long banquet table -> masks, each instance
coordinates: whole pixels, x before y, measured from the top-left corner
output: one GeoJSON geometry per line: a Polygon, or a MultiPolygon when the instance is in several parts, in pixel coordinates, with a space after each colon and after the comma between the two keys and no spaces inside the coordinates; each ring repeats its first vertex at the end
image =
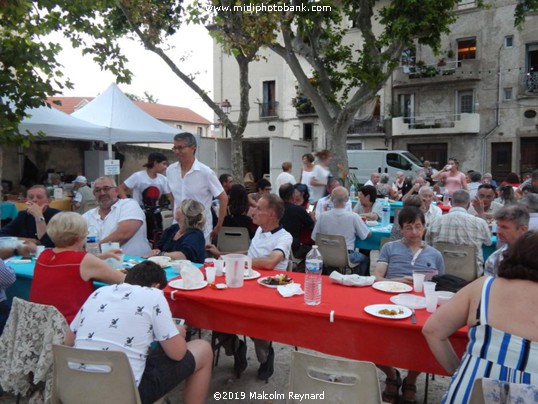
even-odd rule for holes
{"type": "MultiPolygon", "coordinates": [[[[251,336],[316,350],[325,353],[355,359],[371,361],[375,363],[439,374],[446,374],[431,353],[421,332],[422,327],[429,315],[424,309],[416,311],[417,324],[412,324],[409,318],[400,320],[377,318],[364,312],[364,307],[371,304],[389,304],[391,294],[379,291],[371,287],[356,288],[332,284],[327,276],[322,277],[322,303],[317,306],[308,306],[304,304],[303,296],[281,297],[277,290],[261,286],[255,280],[245,281],[243,288],[219,290],[207,287],[199,290],[183,291],[167,286],[164,290],[174,316],[184,318],[190,326],[251,336]]],[[[455,333],[451,340],[458,354],[462,354],[467,342],[466,328],[462,328],[455,333]]],[[[295,281],[304,284],[304,273],[288,273],[295,281]]],[[[263,276],[274,275],[277,271],[261,271],[263,276]]]]}

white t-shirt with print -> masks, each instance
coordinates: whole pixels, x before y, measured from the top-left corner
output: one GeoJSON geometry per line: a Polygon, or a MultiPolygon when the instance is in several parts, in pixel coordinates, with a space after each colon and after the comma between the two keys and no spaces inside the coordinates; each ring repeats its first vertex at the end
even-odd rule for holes
{"type": "Polygon", "coordinates": [[[169,187],[167,178],[161,174],[157,174],[156,178],[150,178],[145,169],[140,171],[136,172],[126,179],[124,183],[128,188],[132,190],[132,195],[133,199],[137,201],[139,205],[143,205],[143,199],[142,194],[148,187],[153,186],[159,189],[160,195],[172,193],[169,187]]]}

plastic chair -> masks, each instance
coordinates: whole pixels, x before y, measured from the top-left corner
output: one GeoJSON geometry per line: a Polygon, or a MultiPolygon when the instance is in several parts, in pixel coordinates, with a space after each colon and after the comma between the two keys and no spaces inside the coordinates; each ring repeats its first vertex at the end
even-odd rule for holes
{"type": "MultiPolygon", "coordinates": [[[[325,356],[317,356],[299,351],[293,351],[290,369],[289,386],[288,391],[301,394],[317,394],[324,393],[324,399],[334,403],[345,403],[378,404],[382,402],[376,367],[373,363],[325,356]]],[[[289,397],[287,403],[300,402],[289,397]]]]}
{"type": "Polygon", "coordinates": [[[98,207],[98,202],[95,200],[87,200],[82,203],[82,213],[84,213],[94,208],[98,207]]]}
{"type": "Polygon", "coordinates": [[[347,269],[356,267],[360,263],[350,263],[346,242],[343,236],[318,233],[316,236],[316,242],[323,257],[323,261],[324,267],[333,267],[338,268],[341,272],[345,274],[347,269]]]}
{"type": "Polygon", "coordinates": [[[248,250],[250,241],[248,230],[247,228],[239,227],[222,227],[218,235],[217,249],[221,252],[225,253],[236,252],[243,252],[248,250]]]}
{"type": "Polygon", "coordinates": [[[52,396],[52,404],[67,403],[87,404],[100,403],[110,403],[123,404],[141,403],[134,377],[127,357],[124,352],[80,349],[59,345],[53,345],[54,373],[52,396]],[[90,369],[94,366],[98,366],[104,370],[90,369]]]}
{"type": "Polygon", "coordinates": [[[173,224],[174,216],[174,215],[173,211],[169,210],[164,210],[162,211],[161,212],[162,220],[163,222],[162,223],[163,229],[167,229],[169,227],[173,224]]]}
{"type": "Polygon", "coordinates": [[[435,242],[432,246],[442,253],[445,265],[445,273],[457,276],[467,281],[475,280],[478,276],[478,270],[476,260],[476,248],[473,246],[440,242],[435,242]]]}

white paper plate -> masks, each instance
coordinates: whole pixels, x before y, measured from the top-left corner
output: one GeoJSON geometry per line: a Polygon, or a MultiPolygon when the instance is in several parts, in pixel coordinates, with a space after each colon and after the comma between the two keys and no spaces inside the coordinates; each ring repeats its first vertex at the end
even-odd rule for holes
{"type": "Polygon", "coordinates": [[[380,282],[375,282],[372,286],[373,288],[384,292],[391,293],[399,293],[397,294],[409,292],[413,290],[413,287],[407,284],[401,282],[387,281],[382,281],[380,282]]]}
{"type": "Polygon", "coordinates": [[[390,301],[395,304],[404,306],[413,309],[424,309],[426,306],[425,297],[413,295],[414,294],[400,294],[395,296],[391,296],[390,301]]]}
{"type": "MultiPolygon", "coordinates": [[[[249,277],[248,274],[248,270],[245,270],[244,273],[244,280],[253,280],[258,278],[262,275],[257,271],[253,270],[252,272],[252,276],[249,277]]],[[[223,271],[224,275],[226,272],[226,271],[224,268],[223,271]]]]}
{"type": "Polygon", "coordinates": [[[180,280],[174,280],[169,282],[168,285],[174,288],[184,290],[196,290],[204,288],[208,285],[207,281],[203,281],[199,284],[192,288],[185,288],[183,285],[183,279],[178,279],[180,280]]]}
{"type": "MultiPolygon", "coordinates": [[[[279,286],[284,286],[282,285],[271,285],[264,283],[263,284],[263,280],[268,278],[270,277],[262,277],[264,278],[259,278],[257,281],[260,285],[265,287],[272,288],[277,288],[279,286]]],[[[292,278],[291,282],[287,283],[289,284],[293,283],[293,279],[292,278]]]]}
{"type": "Polygon", "coordinates": [[[382,318],[391,319],[403,319],[407,318],[411,316],[412,312],[409,308],[403,306],[384,304],[375,304],[377,305],[372,305],[364,307],[364,311],[371,315],[382,318]],[[388,315],[378,313],[382,310],[395,310],[400,313],[393,315],[388,315]]]}

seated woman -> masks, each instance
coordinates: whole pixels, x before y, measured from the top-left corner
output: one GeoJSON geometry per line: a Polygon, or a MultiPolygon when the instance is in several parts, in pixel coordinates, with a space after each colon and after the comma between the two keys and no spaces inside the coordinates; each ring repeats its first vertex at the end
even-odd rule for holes
{"type": "Polygon", "coordinates": [[[382,214],[382,207],[380,203],[376,203],[377,191],[375,187],[371,185],[365,185],[360,188],[358,195],[359,203],[357,203],[353,209],[353,211],[361,216],[366,218],[366,220],[373,220],[377,221],[381,220],[382,214]]]}
{"type": "MultiPolygon", "coordinates": [[[[412,284],[412,272],[416,269],[437,269],[440,275],[444,273],[444,261],[440,252],[424,243],[422,239],[425,231],[425,216],[419,208],[412,206],[405,206],[398,215],[398,223],[404,237],[400,240],[386,243],[381,249],[374,273],[377,281],[388,279],[412,284]]],[[[416,379],[420,373],[415,371],[408,371],[407,377],[402,381],[398,370],[392,367],[377,365],[386,374],[385,389],[382,396],[384,402],[398,403],[400,386],[402,386],[403,402],[414,402],[416,390],[416,379]]]]}
{"type": "Polygon", "coordinates": [[[203,231],[205,224],[204,207],[200,202],[189,199],[185,199],[175,211],[175,218],[177,222],[164,231],[161,237],[157,243],[157,249],[153,249],[150,256],[154,256],[159,255],[164,256],[168,256],[176,260],[189,260],[196,263],[203,263],[206,257],[205,250],[205,240],[203,231]]]}
{"type": "Polygon", "coordinates": [[[307,185],[302,183],[295,183],[294,186],[295,190],[293,202],[295,204],[303,207],[308,211],[310,211],[310,195],[309,190],[307,185]]]}
{"type": "Polygon", "coordinates": [[[57,308],[65,317],[68,323],[73,319],[82,305],[94,290],[93,279],[108,283],[122,283],[125,277],[123,273],[108,266],[102,259],[111,258],[119,259],[115,256],[116,249],[97,256],[84,252],[84,246],[86,241],[87,229],[86,221],[80,214],[73,212],[61,212],[54,216],[50,221],[47,227],[47,233],[54,243],[56,247],[52,249],[45,249],[39,256],[35,265],[29,300],[36,303],[51,305],[57,308]]]}
{"type": "Polygon", "coordinates": [[[227,210],[227,214],[224,219],[223,226],[230,227],[243,227],[248,229],[250,240],[253,237],[257,226],[253,225],[251,217],[246,214],[248,214],[249,206],[248,194],[244,186],[239,184],[233,184],[230,190],[228,198],[229,198],[227,210]]]}
{"type": "Polygon", "coordinates": [[[264,178],[262,178],[256,182],[256,191],[257,192],[248,194],[249,203],[251,207],[255,208],[259,199],[260,199],[263,195],[270,194],[272,189],[270,181],[264,178]]]}
{"type": "Polygon", "coordinates": [[[508,251],[500,265],[497,278],[482,277],[474,281],[461,290],[449,301],[438,309],[425,323],[423,331],[432,352],[444,369],[453,376],[443,402],[467,403],[475,379],[487,378],[534,385],[538,384],[538,329],[535,325],[538,321],[538,314],[535,303],[538,292],[538,256],[535,249],[538,244],[538,231],[528,231],[522,235],[508,251]],[[468,326],[469,343],[461,361],[457,356],[449,340],[450,335],[464,325],[468,326]]]}

